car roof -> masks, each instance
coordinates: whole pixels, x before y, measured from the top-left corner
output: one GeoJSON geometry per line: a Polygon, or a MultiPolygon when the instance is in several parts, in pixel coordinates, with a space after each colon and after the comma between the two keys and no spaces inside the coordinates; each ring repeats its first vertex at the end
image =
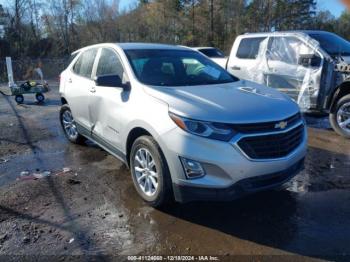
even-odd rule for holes
{"type": "Polygon", "coordinates": [[[147,49],[153,49],[158,50],[156,49],[167,50],[174,50],[191,51],[191,48],[183,46],[175,45],[162,44],[152,43],[99,43],[101,44],[97,44],[84,47],[73,52],[72,51],[72,55],[91,48],[98,47],[103,47],[107,45],[114,45],[119,47],[124,50],[147,49]]]}
{"type": "Polygon", "coordinates": [[[215,47],[193,47],[193,49],[199,50],[200,49],[218,49],[215,47]]]}
{"type": "Polygon", "coordinates": [[[244,36],[252,36],[250,35],[259,36],[265,36],[275,34],[296,34],[300,33],[309,35],[312,34],[331,34],[330,32],[319,30],[293,30],[289,31],[283,31],[267,32],[249,33],[245,33],[244,36]]]}
{"type": "Polygon", "coordinates": [[[166,44],[150,43],[118,43],[115,45],[118,45],[121,49],[125,50],[138,49],[153,49],[172,50],[190,50],[190,49],[183,46],[171,45],[166,44]]]}

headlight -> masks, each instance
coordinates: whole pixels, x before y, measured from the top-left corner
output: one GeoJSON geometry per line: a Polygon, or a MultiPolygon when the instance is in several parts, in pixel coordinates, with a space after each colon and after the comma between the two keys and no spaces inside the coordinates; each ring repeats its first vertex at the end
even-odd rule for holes
{"type": "Polygon", "coordinates": [[[192,134],[208,138],[213,139],[224,141],[228,141],[232,139],[232,137],[237,133],[233,129],[226,125],[221,123],[215,123],[199,121],[186,118],[179,116],[169,112],[170,117],[175,123],[178,126],[182,129],[192,134]]]}

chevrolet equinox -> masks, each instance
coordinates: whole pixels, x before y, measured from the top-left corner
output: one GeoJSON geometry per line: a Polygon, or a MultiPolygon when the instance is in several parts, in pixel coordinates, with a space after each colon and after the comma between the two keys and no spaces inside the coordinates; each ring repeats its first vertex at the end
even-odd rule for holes
{"type": "Polygon", "coordinates": [[[160,206],[174,199],[180,202],[213,200],[218,201],[227,201],[247,194],[280,186],[292,178],[302,169],[307,145],[307,135],[305,125],[297,104],[285,95],[273,89],[251,82],[238,79],[197,51],[185,47],[157,44],[123,43],[121,44],[100,44],[80,49],[72,54],[72,63],[61,73],[60,90],[62,105],[60,112],[60,120],[65,134],[70,142],[80,144],[89,139],[122,161],[130,168],[133,182],[138,193],[144,201],[153,206],[160,206]]]}

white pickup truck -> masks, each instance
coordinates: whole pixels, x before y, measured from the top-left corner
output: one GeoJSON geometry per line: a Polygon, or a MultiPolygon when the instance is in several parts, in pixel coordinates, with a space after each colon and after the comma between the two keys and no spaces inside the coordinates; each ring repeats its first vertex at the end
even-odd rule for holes
{"type": "Polygon", "coordinates": [[[289,95],[296,101],[304,112],[325,113],[329,114],[331,125],[337,133],[350,139],[350,43],[346,40],[335,34],[323,31],[288,31],[286,32],[258,33],[241,35],[237,37],[233,45],[226,67],[228,71],[239,78],[260,83],[276,89],[289,95]]]}

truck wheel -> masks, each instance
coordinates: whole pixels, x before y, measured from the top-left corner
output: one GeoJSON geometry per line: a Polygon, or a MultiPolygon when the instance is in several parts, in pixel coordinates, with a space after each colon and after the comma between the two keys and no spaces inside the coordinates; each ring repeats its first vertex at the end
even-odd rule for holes
{"type": "Polygon", "coordinates": [[[341,98],[337,103],[334,111],[330,115],[330,122],[334,130],[340,135],[347,138],[350,138],[350,94],[341,98]]]}
{"type": "Polygon", "coordinates": [[[86,140],[86,138],[79,134],[77,128],[77,127],[70,109],[68,105],[64,105],[61,107],[60,114],[60,119],[61,125],[66,136],[70,142],[77,144],[84,144],[86,140]]]}
{"type": "Polygon", "coordinates": [[[44,102],[45,98],[45,96],[41,93],[37,93],[36,96],[36,100],[40,103],[44,102]]]}
{"type": "Polygon", "coordinates": [[[138,193],[146,203],[154,207],[160,207],[170,202],[173,198],[171,176],[165,158],[159,146],[151,136],[141,136],[133,143],[130,155],[130,167],[134,185],[138,193]]]}
{"type": "Polygon", "coordinates": [[[24,99],[23,95],[17,95],[15,96],[15,100],[18,104],[22,104],[24,101],[24,99]]]}

